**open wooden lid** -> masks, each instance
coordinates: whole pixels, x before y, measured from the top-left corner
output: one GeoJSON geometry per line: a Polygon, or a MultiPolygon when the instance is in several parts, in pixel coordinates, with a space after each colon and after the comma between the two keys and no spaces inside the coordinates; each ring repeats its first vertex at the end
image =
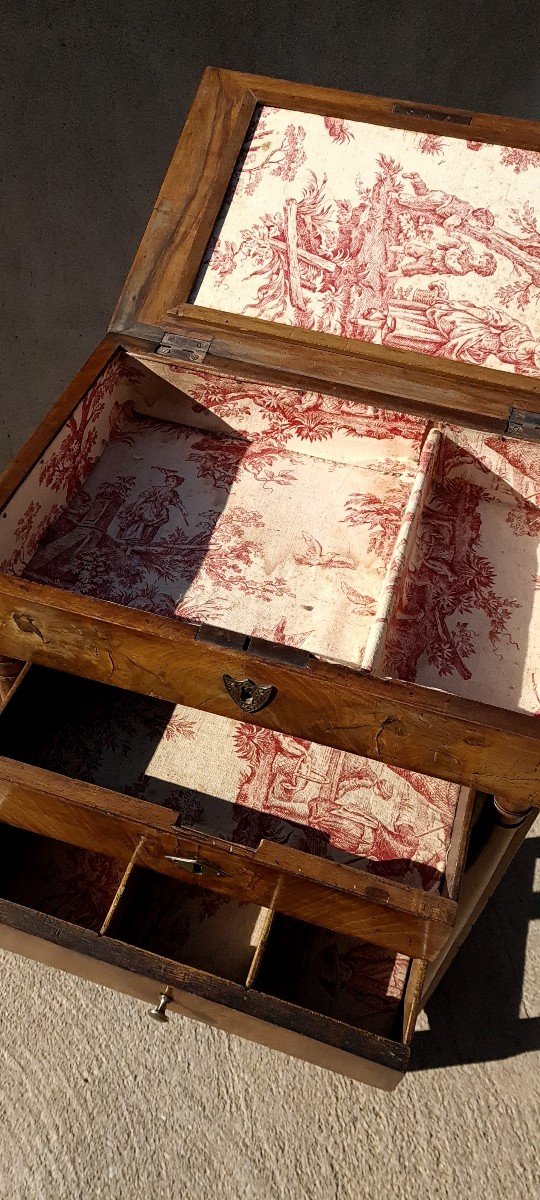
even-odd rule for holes
{"type": "Polygon", "coordinates": [[[205,73],[110,327],[152,341],[181,328],[211,345],[215,363],[231,362],[257,371],[370,394],[374,402],[430,411],[435,416],[467,416],[484,425],[535,438],[540,404],[540,208],[533,185],[540,180],[540,124],[439,109],[272,80],[210,68],[205,73]]]}

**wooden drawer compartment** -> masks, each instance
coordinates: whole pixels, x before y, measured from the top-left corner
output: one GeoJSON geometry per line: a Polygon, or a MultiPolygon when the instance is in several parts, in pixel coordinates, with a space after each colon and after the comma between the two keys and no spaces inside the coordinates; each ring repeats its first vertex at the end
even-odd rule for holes
{"type": "Polygon", "coordinates": [[[228,899],[139,868],[101,857],[5,826],[0,826],[1,858],[10,864],[0,879],[0,942],[8,948],[155,1002],[161,993],[167,996],[167,1007],[379,1087],[393,1088],[406,1070],[424,973],[424,963],[287,918],[275,916],[265,908],[228,899]]]}
{"type": "Polygon", "coordinates": [[[450,935],[455,916],[465,853],[474,811],[475,795],[466,789],[242,724],[33,666],[14,693],[0,718],[0,816],[6,822],[176,877],[189,876],[215,892],[267,905],[289,915],[416,957],[434,958],[450,935]]]}
{"type": "Polygon", "coordinates": [[[2,824],[0,828],[2,860],[0,891],[2,898],[99,933],[116,896],[128,864],[96,851],[90,851],[68,843],[2,824]]]}

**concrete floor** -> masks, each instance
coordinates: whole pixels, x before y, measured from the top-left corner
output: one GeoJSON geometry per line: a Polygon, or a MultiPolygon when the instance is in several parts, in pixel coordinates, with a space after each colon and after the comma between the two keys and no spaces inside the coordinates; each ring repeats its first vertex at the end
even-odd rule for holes
{"type": "MultiPolygon", "coordinates": [[[[283,1197],[330,1200],[348,1197],[440,1198],[539,1196],[540,1176],[536,1146],[540,1101],[537,1052],[540,1045],[540,913],[533,875],[540,841],[534,832],[422,1019],[412,1073],[393,1096],[386,1096],[178,1018],[162,1029],[148,1020],[143,1005],[5,954],[0,957],[0,1197],[46,1200],[185,1196],[195,1200],[271,1200],[283,1197]]],[[[488,5],[479,0],[436,6],[411,2],[317,0],[303,7],[277,0],[266,11],[258,4],[93,3],[20,3],[0,8],[2,71],[3,244],[0,251],[2,462],[16,450],[93,347],[105,328],[179,132],[200,72],[209,62],[312,82],[538,118],[538,3],[488,5]]]]}

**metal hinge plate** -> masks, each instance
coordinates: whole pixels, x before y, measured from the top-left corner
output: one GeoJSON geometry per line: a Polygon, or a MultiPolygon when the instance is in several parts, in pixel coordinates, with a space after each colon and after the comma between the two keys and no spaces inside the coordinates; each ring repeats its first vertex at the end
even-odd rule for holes
{"type": "Polygon", "coordinates": [[[179,334],[165,333],[156,349],[156,354],[162,357],[195,363],[203,363],[212,342],[212,338],[203,338],[190,334],[179,334]]]}
{"type": "Polygon", "coordinates": [[[239,633],[223,628],[204,623],[197,628],[196,640],[207,642],[222,648],[249,653],[268,662],[291,666],[302,669],[307,667],[314,659],[313,653],[294,647],[239,633]]]}
{"type": "Polygon", "coordinates": [[[507,435],[521,439],[526,439],[534,441],[540,441],[540,413],[535,413],[513,408],[510,414],[506,431],[507,435]]]}

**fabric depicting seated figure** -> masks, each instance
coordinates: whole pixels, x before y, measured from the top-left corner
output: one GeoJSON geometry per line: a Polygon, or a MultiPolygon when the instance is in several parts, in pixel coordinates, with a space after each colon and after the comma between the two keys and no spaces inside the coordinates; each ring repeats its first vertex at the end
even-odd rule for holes
{"type": "Polygon", "coordinates": [[[93,470],[110,438],[119,431],[132,403],[152,417],[155,406],[169,403],[171,420],[203,431],[222,433],[264,443],[268,455],[287,449],[342,463],[398,459],[412,467],[417,458],[427,423],[417,418],[343,400],[322,394],[248,381],[215,372],[169,364],[156,357],[135,356],[117,352],[78,403],[46,450],[15,492],[1,514],[0,569],[17,576],[23,572],[45,534],[93,470]]]}
{"type": "Polygon", "coordinates": [[[360,663],[385,571],[415,475],[415,464],[397,459],[365,459],[360,465],[315,459],[254,438],[252,442],[134,416],[122,422],[86,481],[47,532],[24,574],[30,578],[163,615],[220,624],[234,630],[292,644],[335,658],[360,663]]]}

